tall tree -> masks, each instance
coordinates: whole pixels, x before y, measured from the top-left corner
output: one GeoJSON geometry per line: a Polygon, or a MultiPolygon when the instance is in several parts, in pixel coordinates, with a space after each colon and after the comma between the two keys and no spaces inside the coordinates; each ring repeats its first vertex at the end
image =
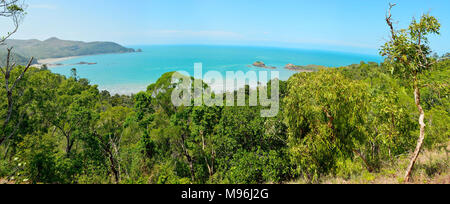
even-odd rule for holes
{"type": "Polygon", "coordinates": [[[123,131],[127,116],[132,111],[128,108],[118,106],[120,107],[113,107],[104,112],[100,113],[100,119],[98,122],[96,129],[94,133],[97,138],[99,146],[103,153],[105,157],[109,160],[110,170],[114,177],[116,185],[121,181],[121,167],[120,154],[121,142],[123,134],[123,131]]]}
{"type": "MultiPolygon", "coordinates": [[[[12,48],[8,48],[7,53],[5,67],[0,68],[2,74],[4,78],[4,86],[6,90],[7,102],[7,112],[4,121],[2,125],[2,133],[0,136],[0,145],[1,145],[10,138],[18,131],[20,125],[20,121],[13,127],[9,127],[13,114],[14,99],[13,94],[14,90],[22,79],[24,75],[28,70],[34,58],[31,59],[26,67],[21,70],[19,76],[13,77],[12,73],[16,65],[11,59],[12,48]]],[[[4,45],[6,40],[13,35],[17,31],[22,18],[25,13],[23,4],[20,4],[19,0],[0,0],[0,17],[10,18],[13,23],[13,30],[9,32],[4,36],[1,36],[0,41],[0,45],[4,45]]]]}
{"type": "Polygon", "coordinates": [[[411,173],[422,148],[425,137],[425,112],[421,105],[421,96],[420,91],[421,83],[420,78],[423,73],[427,71],[431,71],[431,66],[437,61],[431,56],[432,52],[429,46],[428,36],[431,34],[439,34],[440,24],[436,18],[427,14],[423,15],[419,21],[413,19],[408,29],[395,30],[392,18],[391,11],[395,4],[390,4],[390,6],[386,16],[386,22],[389,27],[391,36],[389,41],[381,48],[381,55],[387,58],[385,65],[393,74],[411,81],[414,91],[415,106],[417,106],[419,113],[419,117],[420,133],[416,148],[410,162],[405,175],[405,182],[409,182],[411,177],[411,173]]]}
{"type": "Polygon", "coordinates": [[[16,126],[12,128],[8,128],[14,113],[13,109],[14,104],[14,100],[13,93],[18,84],[22,79],[30,67],[33,60],[33,58],[29,61],[27,66],[22,70],[20,74],[16,77],[13,76],[12,72],[16,66],[11,61],[11,49],[8,49],[6,63],[6,68],[0,68],[1,72],[4,77],[4,86],[6,90],[7,102],[7,111],[5,119],[3,123],[2,132],[4,132],[0,136],[0,145],[2,145],[5,141],[9,139],[18,131],[20,125],[19,121],[16,126]]]}
{"type": "MultiPolygon", "coordinates": [[[[365,161],[367,160],[365,156],[359,153],[358,141],[364,141],[365,137],[362,133],[364,130],[364,122],[368,109],[368,102],[367,85],[359,81],[354,81],[345,77],[336,70],[323,70],[316,73],[303,73],[297,74],[290,78],[288,87],[289,91],[288,95],[285,99],[284,116],[285,114],[285,123],[288,128],[288,145],[292,161],[296,164],[298,173],[302,175],[311,182],[317,182],[319,177],[330,173],[335,167],[339,157],[348,158],[352,158],[355,154],[365,161]]],[[[369,170],[371,167],[366,164],[369,170]]]]}

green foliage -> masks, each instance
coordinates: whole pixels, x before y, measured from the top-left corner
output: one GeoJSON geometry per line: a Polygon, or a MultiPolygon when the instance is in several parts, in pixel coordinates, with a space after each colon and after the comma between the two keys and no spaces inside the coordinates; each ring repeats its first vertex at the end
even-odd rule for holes
{"type": "Polygon", "coordinates": [[[433,64],[437,62],[436,57],[432,57],[432,52],[429,46],[428,36],[432,34],[438,34],[441,26],[436,18],[427,14],[422,16],[418,23],[414,18],[408,29],[402,29],[399,31],[394,30],[390,12],[393,6],[391,5],[389,12],[389,16],[385,19],[391,30],[391,40],[386,43],[381,49],[381,55],[387,57],[384,66],[390,68],[392,74],[399,76],[407,80],[411,81],[414,89],[414,102],[417,107],[419,114],[420,135],[417,142],[417,146],[415,150],[405,177],[405,181],[409,182],[412,171],[415,163],[423,146],[423,142],[426,137],[425,111],[424,111],[421,100],[422,78],[424,73],[432,71],[433,64]]]}
{"type": "MultiPolygon", "coordinates": [[[[183,83],[172,79],[174,72],[164,74],[144,92],[131,96],[111,95],[77,76],[76,68],[72,70],[72,77],[67,78],[44,69],[30,68],[12,93],[14,98],[11,121],[0,125],[0,136],[12,135],[0,148],[0,180],[5,179],[18,183],[153,183],[160,184],[226,183],[239,184],[281,183],[304,177],[309,182],[318,182],[329,175],[348,179],[357,174],[363,182],[374,182],[377,173],[393,175],[392,170],[381,169],[388,163],[394,163],[407,156],[414,146],[419,130],[415,120],[419,117],[415,105],[420,109],[420,100],[427,114],[425,146],[432,149],[443,149],[448,146],[450,135],[450,65],[449,54],[440,57],[433,53],[429,45],[429,35],[439,34],[441,26],[436,18],[428,14],[422,16],[420,20],[413,19],[408,29],[394,30],[390,12],[386,20],[391,29],[391,39],[381,48],[380,53],[386,60],[380,65],[372,62],[356,64],[335,69],[329,68],[312,73],[300,73],[293,76],[286,82],[279,80],[281,101],[279,114],[272,118],[260,117],[261,106],[247,106],[219,107],[215,106],[177,107],[172,104],[172,91],[183,83]],[[413,88],[417,97],[412,96],[413,88]]],[[[35,40],[6,40],[14,31],[1,38],[0,44],[6,43],[15,48],[14,58],[18,65],[26,64],[29,60],[25,56],[45,58],[135,51],[114,43],[104,42],[87,43],[61,40],[54,38],[43,41],[35,40]]],[[[430,177],[446,172],[448,166],[448,156],[444,159],[436,160],[430,159],[420,164],[418,169],[430,177]]],[[[24,7],[11,1],[1,1],[0,16],[11,18],[17,27],[20,17],[25,14],[24,7]]],[[[3,87],[0,91],[0,119],[4,119],[8,114],[7,92],[3,87]]],[[[287,65],[286,69],[317,70],[322,66],[303,66],[287,65]]],[[[26,67],[16,66],[11,73],[11,79],[17,79],[26,67]]],[[[251,88],[247,87],[237,91],[245,93],[247,103],[251,88]]],[[[0,77],[0,84],[5,85],[5,77],[0,77]]],[[[195,81],[191,76],[183,79],[195,81]]],[[[395,164],[403,169],[405,164],[395,164]]],[[[272,80],[266,86],[271,89],[272,80]]],[[[264,65],[261,61],[254,64],[264,65]]],[[[5,66],[3,59],[0,66],[5,66]]]]}
{"type": "Polygon", "coordinates": [[[270,152],[265,152],[260,149],[253,152],[248,152],[241,149],[234,156],[230,164],[230,169],[226,173],[224,181],[225,183],[238,184],[249,184],[272,183],[278,183],[284,181],[289,178],[290,171],[289,164],[287,156],[274,150],[268,151],[270,152]]]}
{"type": "Polygon", "coordinates": [[[392,73],[405,78],[410,79],[414,77],[418,74],[424,71],[429,71],[430,67],[429,65],[434,59],[430,57],[431,53],[431,50],[428,44],[428,35],[433,34],[438,34],[441,26],[435,17],[434,17],[427,14],[422,16],[418,23],[414,18],[411,23],[408,30],[404,29],[397,31],[393,31],[392,40],[387,42],[382,48],[380,52],[382,56],[386,56],[389,63],[385,63],[385,67],[390,68],[392,73]]]}
{"type": "MultiPolygon", "coordinates": [[[[298,73],[286,82],[280,81],[280,113],[274,118],[261,118],[259,106],[227,107],[173,107],[170,97],[174,87],[178,85],[171,78],[173,73],[164,74],[156,83],[149,86],[147,91],[131,96],[112,96],[107,92],[99,92],[97,86],[89,85],[88,80],[75,77],[67,78],[45,70],[31,69],[13,94],[19,96],[14,109],[15,116],[9,128],[19,124],[20,130],[14,138],[1,147],[0,176],[18,183],[140,183],[180,184],[201,183],[282,183],[305,177],[310,182],[318,182],[325,177],[334,176],[351,179],[355,175],[360,175],[363,182],[374,182],[376,172],[383,172],[383,165],[404,157],[413,148],[418,130],[415,120],[417,114],[408,80],[394,78],[381,66],[375,63],[362,63],[336,69],[328,69],[313,73],[298,73]]],[[[433,65],[433,71],[423,75],[423,100],[429,115],[426,121],[428,126],[426,144],[430,148],[445,147],[449,140],[449,94],[448,90],[449,60],[442,60],[433,65]]],[[[430,175],[439,174],[446,165],[431,163],[423,169],[430,175]]],[[[5,90],[0,88],[0,106],[6,107],[5,90]]],[[[11,74],[17,76],[22,66],[11,74]]],[[[6,114],[4,107],[0,111],[2,117],[6,114]]]]}
{"type": "Polygon", "coordinates": [[[293,162],[297,164],[298,172],[311,180],[313,180],[335,168],[337,158],[342,157],[347,158],[353,156],[353,152],[358,141],[363,141],[364,121],[368,108],[368,95],[365,91],[367,88],[365,84],[360,82],[347,79],[335,70],[329,71],[322,70],[317,73],[313,74],[304,73],[293,76],[289,82],[289,94],[286,99],[285,116],[285,122],[288,127],[289,141],[289,146],[293,162]]]}
{"type": "Polygon", "coordinates": [[[24,11],[23,8],[16,4],[11,4],[13,5],[9,5],[7,8],[8,11],[11,12],[22,12],[24,11]]]}
{"type": "Polygon", "coordinates": [[[186,166],[180,166],[180,164],[176,162],[167,162],[162,164],[158,164],[154,166],[154,171],[152,179],[152,183],[159,184],[190,184],[191,182],[189,178],[182,178],[176,174],[178,173],[176,172],[188,171],[186,166]]]}
{"type": "Polygon", "coordinates": [[[447,59],[438,63],[433,66],[433,72],[426,74],[423,78],[424,89],[422,87],[422,98],[424,106],[428,113],[427,122],[427,137],[424,144],[428,147],[441,147],[450,137],[450,128],[448,124],[450,124],[450,91],[449,87],[450,81],[449,74],[450,76],[450,60],[447,59]]]}

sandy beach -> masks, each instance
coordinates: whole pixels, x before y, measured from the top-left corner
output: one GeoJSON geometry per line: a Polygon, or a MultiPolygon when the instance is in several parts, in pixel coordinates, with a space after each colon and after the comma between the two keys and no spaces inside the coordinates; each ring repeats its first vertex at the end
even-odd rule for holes
{"type": "Polygon", "coordinates": [[[44,65],[47,65],[48,67],[57,66],[56,64],[59,62],[72,59],[78,58],[81,56],[72,56],[68,57],[54,58],[40,59],[39,58],[38,63],[33,65],[33,66],[37,66],[40,67],[44,65]]]}

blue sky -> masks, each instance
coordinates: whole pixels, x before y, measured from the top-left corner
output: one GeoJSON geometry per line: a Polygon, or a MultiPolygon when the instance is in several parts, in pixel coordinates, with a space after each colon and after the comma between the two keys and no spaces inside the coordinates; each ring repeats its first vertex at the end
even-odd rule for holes
{"type": "MultiPolygon", "coordinates": [[[[399,4],[393,11],[394,19],[399,22],[398,26],[403,27],[407,26],[413,16],[419,17],[421,14],[429,12],[440,20],[442,27],[441,37],[432,37],[432,48],[441,54],[450,51],[450,0],[317,0],[313,1],[309,0],[127,0],[26,0],[28,13],[19,31],[14,37],[18,39],[46,39],[53,36],[63,39],[90,41],[113,41],[126,45],[161,44],[212,44],[293,47],[312,49],[323,49],[376,54],[379,47],[388,38],[387,27],[383,21],[389,1],[399,4]]],[[[1,20],[0,32],[5,33],[8,27],[5,20],[1,20]]]]}

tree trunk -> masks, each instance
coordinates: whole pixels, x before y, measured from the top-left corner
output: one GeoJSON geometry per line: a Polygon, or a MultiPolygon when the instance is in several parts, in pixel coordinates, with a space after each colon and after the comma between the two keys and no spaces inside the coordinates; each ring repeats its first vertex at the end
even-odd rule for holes
{"type": "Polygon", "coordinates": [[[213,168],[209,163],[206,153],[206,143],[203,131],[200,132],[200,133],[202,137],[202,148],[204,156],[205,162],[207,166],[210,177],[211,178],[213,174],[213,168]]]}
{"type": "Polygon", "coordinates": [[[357,150],[353,150],[354,153],[361,158],[366,166],[366,168],[370,173],[374,172],[374,170],[368,162],[366,158],[357,150]]]}
{"type": "Polygon", "coordinates": [[[0,147],[6,139],[6,134],[4,137],[3,135],[0,139],[0,147]]]}
{"type": "MultiPolygon", "coordinates": [[[[0,69],[4,76],[6,93],[8,106],[7,109],[7,113],[6,118],[3,124],[4,133],[5,135],[1,136],[0,141],[0,146],[7,140],[8,140],[16,133],[14,132],[18,130],[19,126],[16,127],[9,136],[6,136],[6,132],[7,127],[11,120],[13,112],[13,106],[14,102],[13,97],[13,91],[18,83],[23,77],[27,71],[30,67],[32,62],[33,62],[34,58],[32,57],[28,63],[28,64],[22,72],[17,79],[10,81],[11,75],[11,73],[15,66],[15,63],[11,64],[10,65],[11,56],[11,52],[12,48],[7,48],[6,66],[4,71],[2,67],[0,69]]],[[[18,27],[16,25],[16,30],[14,31],[15,33],[18,27]]],[[[0,39],[0,45],[2,41],[0,39]]],[[[10,35],[12,34],[11,32],[10,35]]]]}
{"type": "Polygon", "coordinates": [[[194,183],[195,177],[195,173],[193,165],[193,160],[191,156],[189,154],[187,149],[185,145],[185,137],[183,133],[181,136],[182,141],[181,142],[181,147],[182,145],[183,152],[188,162],[191,174],[192,183],[193,181],[194,183]]]}
{"type": "Polygon", "coordinates": [[[335,128],[333,124],[334,118],[329,112],[327,108],[325,106],[323,109],[324,114],[325,113],[328,120],[328,126],[332,131],[332,141],[334,142],[336,138],[335,133],[335,128]]]}
{"type": "Polygon", "coordinates": [[[193,163],[192,159],[186,151],[185,155],[188,161],[189,167],[190,169],[192,182],[196,181],[195,180],[195,173],[193,165],[193,163]]]}
{"type": "Polygon", "coordinates": [[[210,178],[213,176],[213,170],[210,164],[209,163],[209,162],[206,155],[204,157],[206,165],[207,165],[208,170],[210,178]]]}
{"type": "Polygon", "coordinates": [[[69,157],[74,143],[74,140],[71,140],[70,137],[70,132],[68,136],[66,136],[66,156],[69,157]]]}
{"type": "Polygon", "coordinates": [[[8,124],[11,118],[13,109],[13,102],[12,93],[11,91],[7,91],[7,98],[8,104],[7,115],[6,119],[4,123],[4,127],[6,127],[8,124]]]}
{"type": "Polygon", "coordinates": [[[109,159],[111,164],[110,167],[112,172],[114,176],[115,182],[117,184],[119,184],[120,180],[120,173],[117,168],[116,162],[112,154],[112,152],[109,152],[109,159]]]}
{"type": "Polygon", "coordinates": [[[417,144],[417,146],[412,157],[409,165],[405,175],[405,182],[409,182],[411,178],[411,176],[412,170],[416,162],[422,148],[425,137],[425,128],[426,126],[424,122],[425,116],[424,110],[423,109],[420,103],[421,103],[420,89],[416,82],[415,83],[415,93],[414,91],[415,98],[415,102],[420,114],[419,120],[420,128],[420,135],[417,144]]]}
{"type": "Polygon", "coordinates": [[[110,163],[109,167],[110,169],[110,174],[111,172],[114,178],[115,184],[119,184],[120,182],[120,170],[118,170],[118,165],[113,153],[110,146],[104,144],[100,144],[102,145],[102,149],[104,153],[104,154],[108,159],[110,163]]]}
{"type": "Polygon", "coordinates": [[[10,147],[9,143],[7,146],[6,144],[6,149],[4,155],[3,159],[4,157],[5,161],[7,157],[9,152],[10,147]]]}

